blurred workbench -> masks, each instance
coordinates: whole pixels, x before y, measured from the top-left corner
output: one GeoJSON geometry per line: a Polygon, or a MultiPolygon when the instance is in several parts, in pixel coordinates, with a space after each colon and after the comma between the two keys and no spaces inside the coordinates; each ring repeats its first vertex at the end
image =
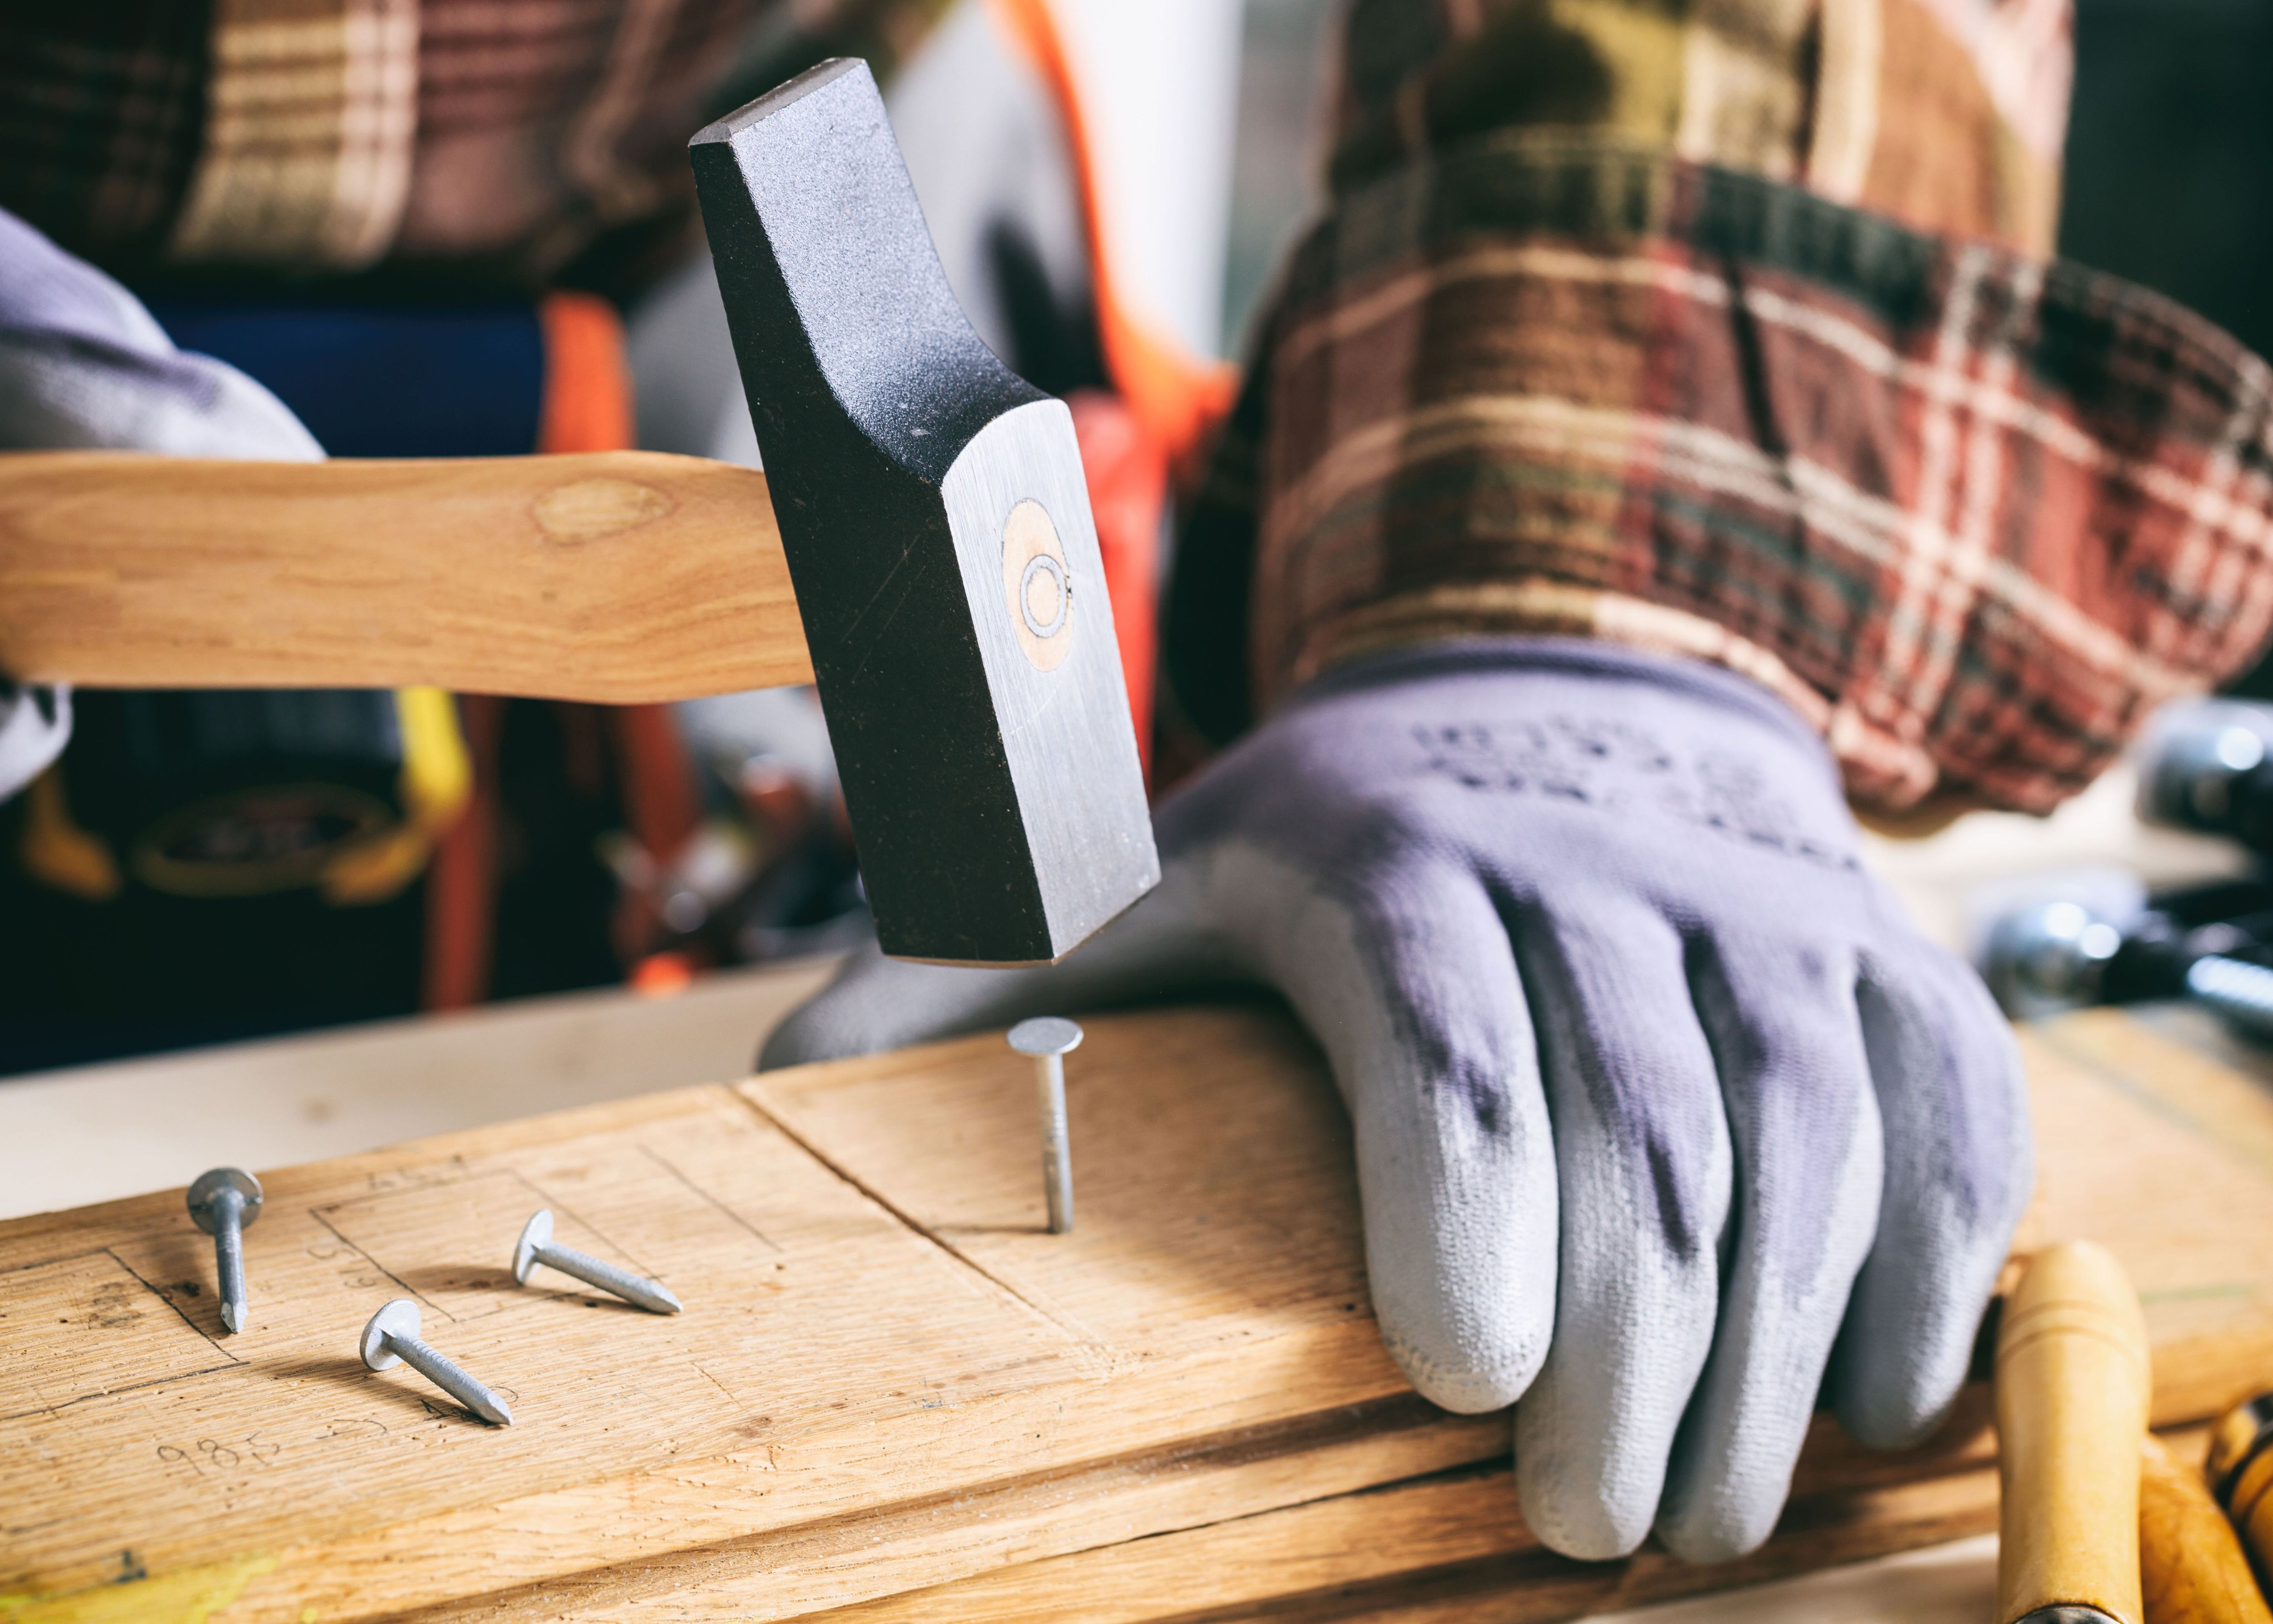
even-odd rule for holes
{"type": "MultiPolygon", "coordinates": [[[[438,1020],[393,1022],[0,1081],[0,1143],[16,1147],[0,1189],[0,1218],[183,1185],[204,1167],[224,1163],[266,1168],[350,1154],[416,1137],[745,1074],[761,1035],[827,977],[827,963],[806,962],[713,975],[663,1000],[615,991],[523,1002],[438,1020]]],[[[1965,897],[1981,883],[2033,870],[2094,863],[2122,863],[2164,882],[2232,871],[2234,856],[2217,845],[2141,829],[2130,818],[2128,784],[2113,777],[2050,821],[1977,815],[1924,842],[1872,842],[1872,857],[1928,932],[1954,947],[1963,939],[1965,897]]],[[[1919,1624],[1986,1616],[1993,1583],[1993,1539],[1973,1540],[1629,1615],[1657,1624],[1804,1619],[1844,1624],[1901,1618],[1919,1624]]],[[[2212,1026],[2175,1011],[2159,1019],[2178,1036],[2212,1047],[2222,1041],[2212,1026]]]]}

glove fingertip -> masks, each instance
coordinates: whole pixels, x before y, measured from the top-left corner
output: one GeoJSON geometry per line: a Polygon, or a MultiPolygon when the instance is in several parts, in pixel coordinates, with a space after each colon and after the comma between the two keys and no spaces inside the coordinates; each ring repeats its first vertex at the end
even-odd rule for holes
{"type": "Polygon", "coordinates": [[[1923,1311],[1899,1312],[1874,1290],[1859,1291],[1834,1354],[1827,1384],[1830,1406],[1847,1435],[1868,1448],[1894,1450],[1913,1448],[1932,1435],[1948,1418],[1970,1367],[1973,1345],[1995,1271],[1984,1268],[1977,1291],[1962,1283],[1944,1287],[1923,1311]]]}
{"type": "Polygon", "coordinates": [[[1450,1359],[1425,1351],[1384,1323],[1381,1331],[1384,1347],[1419,1394],[1438,1407],[1457,1414],[1485,1414],[1514,1403],[1532,1384],[1545,1357],[1545,1343],[1519,1343],[1508,1358],[1489,1363],[1450,1359]]]}
{"type": "Polygon", "coordinates": [[[1614,1516],[1607,1506],[1575,1504],[1572,1497],[1554,1488],[1551,1476],[1527,1471],[1518,1457],[1519,1492],[1525,1525],[1550,1551],[1577,1561],[1611,1561],[1631,1557],[1651,1530],[1647,1518],[1632,1527],[1614,1516]]]}
{"type": "Polygon", "coordinates": [[[1842,1430],[1857,1442],[1874,1450],[1898,1451],[1912,1448],[1929,1440],[1945,1424],[1955,1404],[1956,1390],[1954,1387],[1939,1397],[1916,1394],[1895,1396],[1864,1391],[1842,1397],[1834,1409],[1842,1430]]]}
{"type": "Polygon", "coordinates": [[[1646,1473],[1646,1482],[1607,1482],[1598,1463],[1574,1458],[1551,1426],[1542,1424],[1536,1411],[1528,1406],[1519,1412],[1515,1461],[1517,1482],[1525,1523],[1548,1548],[1572,1560],[1592,1561],[1619,1560],[1632,1554],[1648,1534],[1662,1483],[1662,1471],[1646,1473]]]}
{"type": "Polygon", "coordinates": [[[1774,1530],[1783,1505],[1787,1486],[1754,1503],[1727,1500],[1683,1510],[1669,1510],[1660,1516],[1654,1530],[1659,1540],[1671,1553],[1684,1561],[1701,1565],[1726,1562],[1751,1554],[1765,1543],[1774,1530]]]}

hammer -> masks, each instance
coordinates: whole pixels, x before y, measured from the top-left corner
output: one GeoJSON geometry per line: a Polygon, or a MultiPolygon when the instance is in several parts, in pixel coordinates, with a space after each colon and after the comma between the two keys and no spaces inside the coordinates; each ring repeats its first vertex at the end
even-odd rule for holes
{"type": "Polygon", "coordinates": [[[656,453],[278,464],[189,460],[100,452],[0,454],[0,670],[21,680],[139,688],[416,685],[605,702],[660,701],[814,680],[826,716],[881,947],[895,956],[991,965],[1055,962],[1157,883],[1159,869],[1096,537],[1069,412],[1009,372],[973,333],[949,290],[866,64],[843,58],[823,64],[694,136],[690,157],[766,472],[656,453]]]}

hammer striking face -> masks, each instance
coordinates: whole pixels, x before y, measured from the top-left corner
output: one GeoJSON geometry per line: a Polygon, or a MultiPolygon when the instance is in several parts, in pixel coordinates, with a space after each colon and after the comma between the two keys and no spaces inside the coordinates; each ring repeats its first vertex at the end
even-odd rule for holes
{"type": "Polygon", "coordinates": [[[837,59],[814,69],[695,135],[689,149],[708,235],[883,950],[899,957],[1000,964],[1054,961],[1155,885],[1159,874],[1096,536],[1069,412],[1009,372],[974,333],[949,288],[866,64],[837,59]]]}

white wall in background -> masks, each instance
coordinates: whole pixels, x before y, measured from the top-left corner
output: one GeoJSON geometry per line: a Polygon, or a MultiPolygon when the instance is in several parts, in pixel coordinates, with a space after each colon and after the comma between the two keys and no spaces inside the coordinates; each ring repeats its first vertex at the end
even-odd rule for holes
{"type": "Polygon", "coordinates": [[[1129,303],[1167,333],[1203,355],[1222,353],[1222,304],[1237,113],[1242,11],[1239,0],[1050,0],[1084,99],[1108,213],[1106,224],[1114,264],[1129,285],[1129,303]]]}
{"type": "Polygon", "coordinates": [[[960,0],[917,49],[885,90],[886,107],[950,286],[981,338],[1002,357],[1011,357],[1010,331],[990,255],[988,231],[998,223],[1010,225],[1036,255],[1060,307],[1085,306],[1089,271],[1078,187],[1058,115],[1042,80],[997,29],[981,0],[960,0]]]}

